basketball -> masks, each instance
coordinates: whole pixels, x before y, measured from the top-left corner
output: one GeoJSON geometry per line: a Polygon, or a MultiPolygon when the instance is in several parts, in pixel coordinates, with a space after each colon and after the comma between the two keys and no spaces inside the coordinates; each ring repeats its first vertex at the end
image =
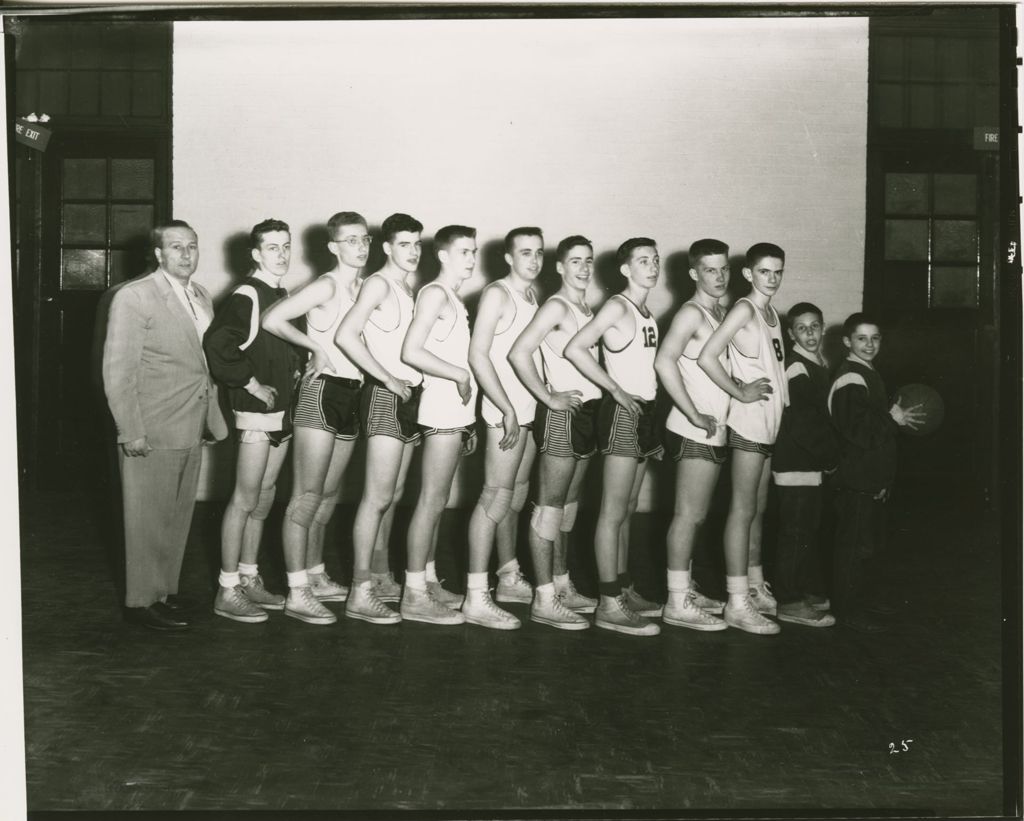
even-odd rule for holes
{"type": "Polygon", "coordinates": [[[936,390],[927,385],[916,383],[912,383],[904,386],[896,393],[894,401],[899,403],[905,410],[918,405],[917,412],[923,416],[923,420],[914,428],[907,426],[901,426],[900,431],[915,436],[922,436],[932,433],[941,425],[944,415],[944,403],[942,398],[936,390]]]}

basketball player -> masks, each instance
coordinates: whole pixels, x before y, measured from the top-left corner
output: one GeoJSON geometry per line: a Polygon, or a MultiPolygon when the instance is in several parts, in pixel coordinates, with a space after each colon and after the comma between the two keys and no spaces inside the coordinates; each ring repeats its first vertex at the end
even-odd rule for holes
{"type": "Polygon", "coordinates": [[[598,444],[605,456],[601,506],[594,538],[601,598],[595,617],[596,626],[630,635],[647,636],[659,634],[660,626],[644,617],[661,615],[661,606],[645,600],[634,591],[628,572],[629,520],[636,507],[648,457],[660,458],[663,449],[654,430],[656,383],[654,364],[659,333],[654,318],[645,305],[649,293],[659,279],[660,260],[654,239],[638,237],[625,241],[616,252],[620,270],[627,281],[625,289],[608,300],[591,322],[584,326],[565,346],[565,356],[583,375],[605,390],[598,411],[598,444]],[[605,353],[605,369],[599,365],[588,350],[600,339],[605,353]]]}
{"type": "MultiPolygon", "coordinates": [[[[534,438],[540,453],[537,501],[531,519],[529,538],[536,582],[530,620],[564,630],[587,629],[591,624],[579,614],[594,612],[598,601],[579,594],[570,578],[567,563],[568,538],[576,518],[580,490],[590,458],[596,451],[595,419],[601,391],[563,356],[564,346],[593,316],[586,302],[586,291],[592,278],[593,250],[589,240],[576,234],[560,241],[556,251],[556,268],[562,279],[562,288],[544,303],[512,345],[508,358],[521,381],[537,399],[534,438]],[[537,351],[542,355],[543,379],[537,363],[537,351]]],[[[588,355],[597,358],[597,342],[588,349],[588,355]]]]}
{"type": "Polygon", "coordinates": [[[884,383],[872,364],[882,348],[882,335],[878,323],[866,313],[855,313],[848,317],[843,326],[843,342],[850,353],[834,374],[828,398],[829,410],[839,436],[840,455],[836,478],[837,531],[835,541],[833,603],[841,625],[859,632],[876,633],[886,630],[888,625],[878,620],[869,561],[884,547],[885,534],[884,507],[895,479],[897,460],[896,429],[900,426],[915,428],[925,419],[918,405],[905,407],[898,401],[890,405],[884,383]]]}
{"type": "Polygon", "coordinates": [[[382,225],[383,249],[387,257],[384,267],[365,279],[356,302],[339,327],[335,339],[345,354],[367,375],[359,403],[360,423],[367,442],[365,484],[354,522],[354,564],[353,589],[346,606],[346,616],[376,624],[395,624],[402,618],[384,604],[383,599],[394,600],[389,577],[373,576],[373,555],[383,555],[377,572],[386,573],[387,550],[395,506],[401,498],[413,450],[421,435],[416,423],[423,374],[403,362],[400,354],[413,314],[413,298],[409,281],[415,274],[420,260],[422,223],[407,214],[397,213],[386,218],[382,225]]]}
{"type": "Polygon", "coordinates": [[[821,354],[824,322],[821,310],[811,303],[802,302],[792,306],[787,316],[788,332],[793,346],[785,361],[790,402],[783,414],[772,460],[772,474],[778,500],[779,528],[775,565],[775,590],[779,620],[814,627],[828,627],[835,624],[834,616],[826,612],[829,603],[816,606],[808,599],[811,589],[824,590],[816,557],[821,519],[823,474],[835,469],[838,458],[838,441],[826,406],[830,381],[827,364],[821,354]]]}
{"type": "MultiPolygon", "coordinates": [[[[406,583],[400,605],[403,619],[448,625],[464,623],[466,619],[458,609],[465,598],[444,589],[437,578],[434,562],[438,529],[462,452],[471,453],[475,446],[475,402],[477,387],[468,363],[470,332],[467,311],[457,292],[462,282],[473,275],[477,251],[475,228],[451,224],[438,230],[433,239],[441,268],[438,278],[424,286],[417,296],[414,316],[402,348],[402,360],[425,375],[417,419],[424,436],[421,491],[410,523],[407,542],[408,556],[406,583]]],[[[474,574],[474,587],[466,591],[471,610],[480,620],[501,618],[495,611],[499,610],[491,601],[485,574],[474,574]]],[[[514,630],[519,624],[517,618],[514,623],[504,618],[501,623],[514,630]]]]}
{"type": "Polygon", "coordinates": [[[221,533],[221,571],[213,610],[217,615],[243,623],[258,623],[268,620],[266,609],[281,610],[285,605],[284,597],[267,592],[258,571],[258,554],[264,523],[275,499],[276,482],[288,450],[291,433],[290,407],[301,364],[297,350],[289,343],[261,329],[259,319],[263,312],[288,294],[280,285],[290,266],[290,227],[280,220],[270,219],[258,223],[251,231],[251,254],[257,268],[223,301],[202,341],[212,375],[226,387],[238,437],[235,487],[223,517],[221,533]]]}
{"type": "MultiPolygon", "coordinates": [[[[677,465],[674,515],[667,536],[667,570],[669,598],[662,615],[664,623],[704,631],[724,630],[728,625],[714,615],[722,612],[724,603],[704,596],[697,590],[691,576],[693,550],[700,529],[708,513],[721,468],[727,457],[726,424],[730,395],[714,384],[697,364],[698,354],[726,314],[719,301],[726,294],[730,277],[727,244],[715,239],[700,239],[689,247],[689,274],[696,284],[695,294],[678,311],[657,353],[655,367],[662,384],[674,403],[666,422],[666,445],[677,465]]],[[[724,350],[719,358],[723,368],[729,373],[729,361],[724,350]]]]}
{"type": "Polygon", "coordinates": [[[356,297],[359,273],[367,258],[370,240],[364,217],[354,212],[337,212],[328,221],[328,248],[336,260],[335,268],[280,302],[263,316],[263,328],[310,353],[293,415],[295,428],[292,493],[285,515],[282,533],[290,593],[285,613],[311,624],[332,624],[338,618],[321,603],[346,601],[348,590],[328,577],[322,557],[325,529],[336,507],[342,475],[351,457],[359,429],[356,411],[362,375],[334,344],[334,332],[356,297]],[[292,323],[304,317],[304,331],[292,323]]]}
{"type": "Polygon", "coordinates": [[[747,632],[764,635],[779,633],[779,625],[760,614],[764,612],[775,615],[777,604],[763,578],[761,559],[762,520],[767,500],[772,451],[788,396],[781,322],[770,301],[781,285],[785,256],[782,249],[771,243],[757,243],[748,250],[743,275],[752,285],[750,295],[737,301],[703,347],[697,362],[712,381],[732,397],[728,414],[728,444],[732,451],[732,496],[724,534],[728,600],[724,612],[725,623],[747,632]],[[727,348],[731,369],[731,375],[719,360],[727,348]]]}
{"type": "MultiPolygon", "coordinates": [[[[541,270],[543,259],[543,238],[539,228],[523,227],[510,230],[505,239],[505,261],[510,267],[509,275],[488,285],[481,295],[470,341],[469,363],[483,393],[481,412],[486,425],[484,487],[469,523],[469,591],[486,584],[492,543],[497,534],[499,561],[496,597],[499,602],[531,602],[534,591],[521,573],[515,554],[519,514],[528,499],[529,479],[536,450],[530,434],[537,402],[514,373],[508,359],[509,348],[538,310],[533,285],[541,270]]],[[[519,619],[499,608],[479,609],[480,597],[470,597],[461,609],[467,621],[504,630],[520,626],[519,619]]]]}

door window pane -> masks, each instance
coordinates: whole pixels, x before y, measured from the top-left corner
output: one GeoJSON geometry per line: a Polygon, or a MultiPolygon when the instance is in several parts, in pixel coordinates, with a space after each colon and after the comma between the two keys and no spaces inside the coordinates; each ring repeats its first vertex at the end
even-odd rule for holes
{"type": "Polygon", "coordinates": [[[150,159],[114,159],[111,163],[111,181],[112,197],[120,199],[152,199],[154,190],[154,162],[150,159]]]}
{"type": "Polygon", "coordinates": [[[140,238],[144,239],[153,227],[153,205],[111,205],[111,242],[117,244],[123,244],[140,238]]]}
{"type": "Polygon", "coordinates": [[[106,253],[102,250],[64,249],[62,253],[63,261],[61,290],[104,290],[106,286],[106,253]]]}
{"type": "Polygon", "coordinates": [[[933,128],[936,124],[936,104],[937,86],[929,84],[909,86],[909,101],[910,105],[909,128],[933,128]]]}
{"type": "Polygon", "coordinates": [[[977,206],[976,176],[972,174],[934,174],[935,204],[935,213],[963,215],[975,215],[977,206]]]}
{"type": "Polygon", "coordinates": [[[892,260],[927,261],[928,257],[928,222],[924,220],[886,220],[885,231],[885,259],[892,260]]]}
{"type": "Polygon", "coordinates": [[[892,128],[904,127],[904,94],[902,86],[890,83],[879,83],[876,87],[875,102],[876,100],[875,115],[878,126],[892,128]]]}
{"type": "Polygon", "coordinates": [[[935,234],[933,258],[944,261],[975,261],[977,254],[976,224],[972,221],[946,220],[935,220],[934,227],[935,234]]]}
{"type": "Polygon", "coordinates": [[[63,209],[63,243],[106,243],[106,205],[64,204],[63,209]]]}
{"type": "Polygon", "coordinates": [[[932,271],[931,292],[931,307],[936,308],[976,308],[978,304],[978,271],[977,267],[957,266],[936,266],[932,271]]]}
{"type": "Polygon", "coordinates": [[[928,203],[929,199],[928,180],[928,174],[912,174],[890,173],[885,175],[885,206],[887,214],[925,214],[929,212],[928,203]]]}
{"type": "Polygon", "coordinates": [[[106,195],[106,159],[64,159],[63,164],[63,198],[68,199],[104,199],[106,195]]]}

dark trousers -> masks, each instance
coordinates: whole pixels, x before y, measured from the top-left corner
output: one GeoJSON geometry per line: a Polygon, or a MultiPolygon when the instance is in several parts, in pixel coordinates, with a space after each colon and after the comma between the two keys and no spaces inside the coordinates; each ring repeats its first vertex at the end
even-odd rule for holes
{"type": "Polygon", "coordinates": [[[838,487],[835,495],[836,503],[837,525],[833,563],[833,607],[839,614],[848,614],[863,608],[871,599],[878,581],[873,574],[874,558],[883,551],[885,544],[885,503],[869,494],[838,487]]]}
{"type": "Polygon", "coordinates": [[[821,591],[819,552],[819,537],[822,509],[822,486],[777,486],[776,488],[779,503],[778,539],[775,563],[774,592],[779,604],[796,602],[809,593],[821,591]]]}

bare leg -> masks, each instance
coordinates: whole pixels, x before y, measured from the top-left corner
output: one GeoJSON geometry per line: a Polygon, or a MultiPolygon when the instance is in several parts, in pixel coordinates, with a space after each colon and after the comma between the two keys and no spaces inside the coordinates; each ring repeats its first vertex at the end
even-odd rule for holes
{"type": "Polygon", "coordinates": [[[377,539],[375,543],[371,560],[371,569],[373,573],[387,573],[389,569],[389,549],[395,512],[404,495],[406,482],[415,447],[413,443],[406,443],[403,450],[398,475],[390,504],[381,519],[377,539]]]}
{"type": "Polygon", "coordinates": [[[293,439],[293,487],[288,511],[284,519],[282,536],[286,571],[297,572],[307,569],[307,547],[316,512],[322,500],[325,481],[332,458],[335,436],[329,431],[300,426],[295,428],[293,439]]]}
{"type": "MultiPolygon", "coordinates": [[[[508,450],[503,450],[498,446],[505,432],[501,427],[487,427],[486,434],[484,473],[484,491],[492,495],[496,492],[508,494],[503,504],[499,501],[491,500],[485,503],[501,505],[498,520],[492,519],[493,508],[485,508],[483,495],[474,509],[469,522],[469,553],[468,572],[473,573],[487,573],[492,549],[496,534],[501,532],[501,527],[513,518],[509,505],[517,476],[523,457],[528,437],[521,434],[515,446],[508,450]]],[[[514,542],[511,551],[514,558],[514,542]]]]}
{"type": "Polygon", "coordinates": [[[599,578],[603,592],[612,589],[609,585],[615,586],[617,596],[617,584],[619,573],[619,560],[622,526],[628,519],[634,484],[641,464],[635,458],[613,455],[607,455],[604,460],[602,499],[595,535],[595,554],[599,578]]]}
{"type": "MultiPolygon", "coordinates": [[[[496,533],[496,542],[499,567],[511,561],[516,558],[518,538],[518,526],[522,506],[519,510],[511,509],[505,518],[499,523],[496,533]]],[[[514,478],[513,491],[521,485],[528,484],[537,452],[536,444],[529,429],[520,428],[520,441],[526,441],[523,450],[517,473],[514,478]]]]}
{"type": "Polygon", "coordinates": [[[244,526],[242,536],[241,562],[248,564],[256,564],[263,533],[265,520],[273,500],[276,489],[276,483],[288,452],[288,443],[284,442],[276,447],[270,446],[259,494],[259,501],[256,510],[252,511],[244,526]]]}
{"type": "Polygon", "coordinates": [[[242,551],[244,533],[251,514],[257,507],[271,448],[269,441],[238,444],[235,485],[232,496],[225,510],[221,531],[221,562],[222,570],[232,573],[237,572],[239,559],[242,551]]]}
{"type": "Polygon", "coordinates": [[[674,571],[689,571],[690,563],[698,532],[707,515],[720,471],[719,465],[707,460],[683,458],[677,463],[677,470],[674,515],[667,534],[667,569],[674,571]]]}
{"type": "Polygon", "coordinates": [[[627,513],[625,518],[620,527],[619,533],[617,561],[619,575],[628,573],[628,562],[631,519],[637,508],[640,490],[647,466],[647,460],[643,460],[637,468],[630,492],[627,513]]]}
{"type": "Polygon", "coordinates": [[[425,438],[422,470],[427,481],[421,482],[421,490],[410,524],[407,542],[408,546],[408,558],[407,569],[412,572],[424,572],[436,545],[436,536],[441,516],[447,503],[462,447],[462,433],[433,434],[425,438]]]}
{"type": "Polygon", "coordinates": [[[747,572],[750,547],[751,526],[757,513],[758,490],[764,474],[765,457],[760,454],[736,449],[732,449],[732,496],[724,530],[724,543],[726,570],[728,576],[745,576],[747,572]]]}
{"type": "Polygon", "coordinates": [[[329,464],[322,488],[322,499],[320,509],[309,528],[306,552],[306,567],[315,567],[323,561],[323,550],[326,527],[334,510],[340,490],[341,481],[355,448],[356,441],[335,438],[329,464]]]}
{"type": "MultiPolygon", "coordinates": [[[[564,501],[565,505],[579,502],[582,486],[591,459],[576,460],[574,470],[564,501]]],[[[558,539],[554,546],[553,565],[553,575],[564,575],[568,573],[567,556],[571,531],[561,531],[558,539]]]]}
{"type": "Polygon", "coordinates": [[[383,435],[374,435],[367,438],[366,469],[364,489],[354,522],[354,568],[369,577],[371,556],[381,528],[382,519],[392,506],[396,488],[405,456],[406,443],[397,438],[383,435]]]}
{"type": "MultiPolygon", "coordinates": [[[[564,457],[542,454],[540,457],[537,507],[563,508],[573,477],[576,461],[571,457],[564,457]]],[[[545,539],[532,525],[529,532],[529,542],[533,561],[536,586],[551,584],[553,572],[558,569],[553,566],[554,540],[545,539]]]]}
{"type": "Polygon", "coordinates": [[[762,566],[762,537],[763,519],[767,503],[768,493],[771,474],[771,458],[769,457],[764,460],[756,491],[756,508],[749,532],[749,549],[748,566],[762,566]]]}

